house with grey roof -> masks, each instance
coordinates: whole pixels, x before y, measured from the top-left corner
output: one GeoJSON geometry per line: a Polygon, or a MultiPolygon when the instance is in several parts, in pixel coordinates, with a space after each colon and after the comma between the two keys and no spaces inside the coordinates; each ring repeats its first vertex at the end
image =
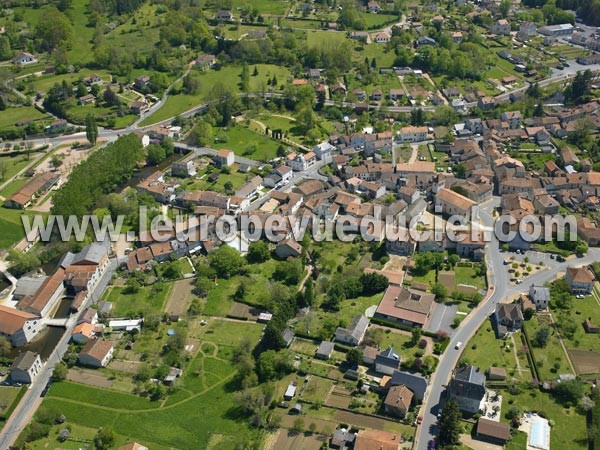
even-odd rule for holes
{"type": "Polygon", "coordinates": [[[24,276],[18,279],[15,288],[13,292],[13,299],[16,301],[20,300],[27,296],[34,296],[38,291],[44,282],[48,277],[45,275],[34,275],[30,276],[24,276]]]}
{"type": "Polygon", "coordinates": [[[521,309],[519,305],[515,303],[510,304],[501,304],[497,305],[493,317],[494,325],[495,323],[497,337],[502,338],[506,337],[510,333],[520,330],[523,323],[523,317],[521,309]]]}
{"type": "Polygon", "coordinates": [[[398,369],[400,365],[401,359],[400,355],[390,346],[390,347],[382,351],[376,356],[375,361],[375,368],[376,372],[381,373],[388,375],[392,375],[394,371],[398,369]]]}
{"type": "Polygon", "coordinates": [[[358,346],[363,339],[369,324],[369,319],[362,315],[354,317],[348,328],[338,327],[335,332],[335,340],[347,345],[358,346]]]}
{"type": "Polygon", "coordinates": [[[485,385],[485,375],[477,366],[466,365],[456,369],[448,386],[448,398],[452,398],[456,400],[461,411],[470,414],[475,414],[479,412],[481,408],[481,404],[486,392],[485,385]]]}
{"type": "Polygon", "coordinates": [[[536,307],[536,309],[540,310],[547,309],[548,307],[550,296],[550,291],[548,287],[531,285],[529,292],[529,296],[531,300],[536,307]]]}
{"type": "Polygon", "coordinates": [[[412,391],[416,400],[422,401],[426,392],[428,384],[428,380],[419,374],[396,370],[392,375],[388,386],[394,386],[405,385],[412,391]]]}
{"type": "Polygon", "coordinates": [[[10,369],[10,377],[13,382],[28,383],[32,383],[38,375],[42,367],[42,361],[40,355],[27,350],[26,352],[19,354],[13,363],[10,369]]]}
{"type": "Polygon", "coordinates": [[[333,342],[327,341],[322,341],[317,349],[315,356],[316,358],[320,359],[324,359],[326,360],[330,358],[332,353],[333,353],[335,344],[333,342]]]}

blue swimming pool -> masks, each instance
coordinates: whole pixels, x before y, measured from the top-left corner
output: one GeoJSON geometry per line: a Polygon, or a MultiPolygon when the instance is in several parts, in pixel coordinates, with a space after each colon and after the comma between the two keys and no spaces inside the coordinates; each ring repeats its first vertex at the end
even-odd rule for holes
{"type": "Polygon", "coordinates": [[[529,445],[536,448],[544,450],[549,448],[549,437],[550,435],[549,424],[547,420],[543,418],[539,417],[534,417],[532,421],[529,436],[529,445]]]}

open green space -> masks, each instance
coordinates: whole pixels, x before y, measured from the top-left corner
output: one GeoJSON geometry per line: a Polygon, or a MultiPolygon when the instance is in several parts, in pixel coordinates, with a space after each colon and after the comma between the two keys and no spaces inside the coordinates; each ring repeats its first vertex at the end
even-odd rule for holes
{"type": "Polygon", "coordinates": [[[108,301],[113,303],[113,315],[118,317],[154,314],[161,314],[166,300],[172,288],[172,283],[162,283],[158,282],[153,285],[140,287],[138,291],[134,293],[128,293],[127,287],[112,286],[104,295],[103,300],[108,301]]]}
{"type": "Polygon", "coordinates": [[[532,353],[538,373],[541,379],[540,381],[552,380],[557,378],[559,373],[572,373],[567,357],[560,342],[556,329],[552,327],[552,323],[547,315],[538,313],[529,320],[523,323],[530,341],[532,345],[530,349],[532,353]],[[535,336],[537,331],[543,327],[547,327],[550,331],[550,337],[546,346],[542,347],[534,346],[532,341],[535,336]]]}
{"type": "Polygon", "coordinates": [[[245,124],[235,124],[237,125],[224,129],[218,129],[215,133],[216,137],[226,138],[221,141],[216,141],[210,146],[216,149],[228,149],[233,151],[236,155],[262,161],[266,161],[275,157],[279,143],[264,135],[259,134],[246,127],[245,124]]]}
{"type": "Polygon", "coordinates": [[[25,231],[22,222],[21,216],[24,215],[32,216],[38,214],[46,215],[42,213],[2,208],[0,211],[0,249],[5,249],[10,247],[25,237],[25,231]]]}
{"type": "MultiPolygon", "coordinates": [[[[217,70],[210,70],[200,73],[198,77],[200,86],[197,94],[193,95],[182,94],[174,95],[170,95],[164,105],[157,111],[143,120],[141,125],[147,125],[159,122],[169,118],[174,117],[196,106],[211,100],[214,92],[215,85],[223,86],[236,94],[240,92],[239,87],[241,70],[241,66],[227,66],[217,70]]],[[[284,67],[267,64],[257,64],[258,76],[251,76],[249,82],[250,92],[260,92],[267,89],[267,81],[271,79],[275,76],[280,86],[286,85],[290,73],[288,69],[284,67]]],[[[251,68],[252,73],[254,64],[251,68]]]]}
{"type": "Polygon", "coordinates": [[[521,342],[520,335],[516,334],[514,337],[514,342],[510,339],[497,339],[495,333],[493,325],[490,321],[486,321],[478,330],[471,340],[465,346],[462,358],[470,363],[479,367],[483,371],[487,371],[491,366],[505,369],[508,377],[512,377],[526,381],[531,380],[531,374],[528,363],[526,352],[521,342]],[[517,370],[520,366],[521,371],[517,370]]]}
{"type": "Polygon", "coordinates": [[[523,412],[528,411],[542,411],[553,424],[551,428],[551,433],[550,444],[552,448],[565,449],[588,449],[586,420],[585,416],[578,413],[575,408],[565,408],[554,400],[550,394],[542,392],[537,389],[524,384],[518,385],[518,394],[514,395],[507,391],[502,390],[502,408],[501,421],[508,422],[504,415],[513,405],[518,406],[523,412]]]}
{"type": "Polygon", "coordinates": [[[5,414],[6,412],[17,398],[21,389],[22,388],[7,386],[2,386],[0,389],[0,414],[5,414]]]}
{"type": "Polygon", "coordinates": [[[17,107],[10,107],[2,111],[0,115],[0,130],[16,128],[16,123],[22,121],[28,120],[37,121],[50,121],[52,117],[39,111],[32,106],[19,106],[17,107]]]}

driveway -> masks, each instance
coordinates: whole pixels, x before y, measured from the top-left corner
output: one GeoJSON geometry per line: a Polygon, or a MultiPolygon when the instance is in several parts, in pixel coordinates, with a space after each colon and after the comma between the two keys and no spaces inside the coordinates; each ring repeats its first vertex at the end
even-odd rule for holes
{"type": "Polygon", "coordinates": [[[442,330],[448,332],[449,335],[453,330],[451,326],[458,309],[458,305],[448,305],[441,303],[436,303],[429,322],[426,328],[426,331],[435,332],[442,330]]]}

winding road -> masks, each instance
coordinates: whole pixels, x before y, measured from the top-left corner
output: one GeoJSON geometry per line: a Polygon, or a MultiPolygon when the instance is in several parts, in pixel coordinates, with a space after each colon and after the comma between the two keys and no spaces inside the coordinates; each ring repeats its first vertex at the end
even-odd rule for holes
{"type": "MultiPolygon", "coordinates": [[[[480,327],[494,311],[497,304],[508,296],[521,292],[528,292],[531,285],[541,285],[555,278],[559,272],[564,272],[568,266],[589,264],[600,259],[600,249],[590,249],[585,257],[554,264],[546,270],[539,271],[526,279],[518,286],[510,286],[507,268],[504,264],[505,254],[501,252],[499,243],[492,232],[492,241],[486,246],[486,261],[488,268],[488,279],[492,290],[468,316],[461,322],[460,326],[452,335],[446,350],[440,357],[438,366],[431,378],[428,393],[421,410],[423,414],[423,420],[416,433],[414,449],[426,450],[430,440],[434,439],[437,432],[437,415],[445,387],[461,355],[461,350],[456,350],[455,345],[459,342],[466,344],[480,327]]],[[[499,197],[495,197],[481,206],[480,215],[484,228],[491,231],[494,223],[493,211],[500,201],[499,197]]]]}

